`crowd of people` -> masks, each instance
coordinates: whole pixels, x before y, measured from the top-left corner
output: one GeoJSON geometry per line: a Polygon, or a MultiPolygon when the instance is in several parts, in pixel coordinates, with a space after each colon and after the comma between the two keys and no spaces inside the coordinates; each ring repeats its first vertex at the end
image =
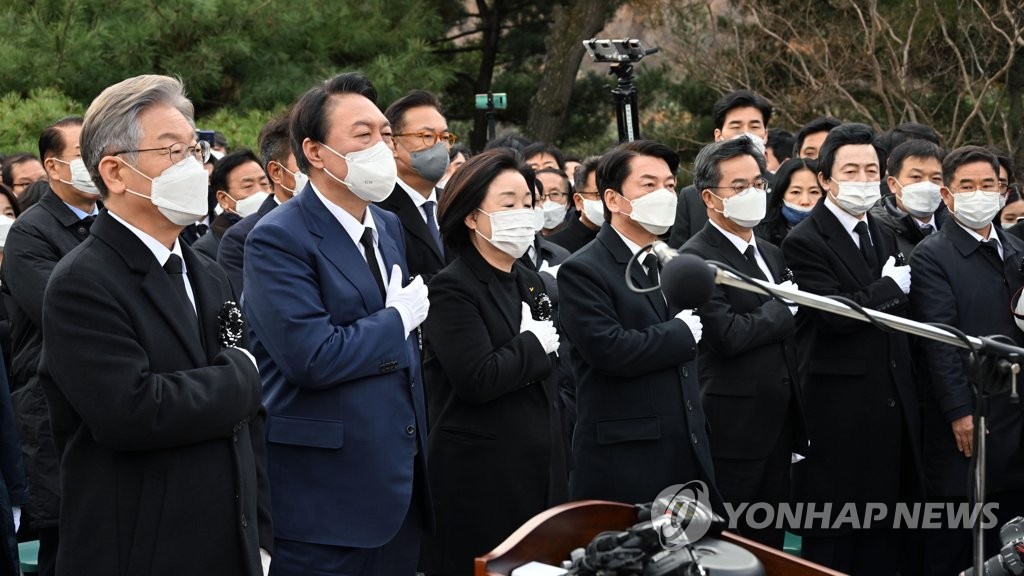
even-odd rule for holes
{"type": "MultiPolygon", "coordinates": [[[[752,503],[834,505],[815,525],[786,526],[739,516],[738,533],[781,550],[787,529],[802,535],[802,557],[849,574],[953,574],[971,565],[971,528],[951,521],[929,531],[837,521],[845,505],[864,515],[878,505],[969,502],[975,400],[967,352],[725,285],[695,309],[678,309],[660,292],[662,263],[650,248],[657,241],[782,287],[849,299],[862,307],[1024,344],[1024,316],[1014,312],[1024,277],[1024,204],[1007,153],[970,145],[947,151],[933,128],[911,122],[883,131],[829,117],[811,119],[795,134],[772,127],[772,104],[746,89],[724,94],[714,105],[715,129],[692,165],[693,185],[677,188],[681,157],[670,146],[647,140],[620,143],[596,157],[571,158],[550,144],[504,135],[476,153],[456,141],[436,95],[420,89],[383,104],[368,77],[344,72],[308,89],[284,115],[265,124],[253,149],[200,135],[181,81],[156,74],[133,77],[104,89],[81,117],[58,118],[40,134],[38,152],[3,157],[0,224],[3,367],[12,394],[0,396],[0,573],[17,574],[17,539],[39,540],[39,574],[460,575],[536,513],[575,499],[648,503],[670,486],[696,481],[706,486],[711,508],[722,516],[752,503]]],[[[998,526],[1024,512],[1024,411],[1005,391],[989,397],[987,498],[997,506],[984,555],[998,550],[998,526]]]]}

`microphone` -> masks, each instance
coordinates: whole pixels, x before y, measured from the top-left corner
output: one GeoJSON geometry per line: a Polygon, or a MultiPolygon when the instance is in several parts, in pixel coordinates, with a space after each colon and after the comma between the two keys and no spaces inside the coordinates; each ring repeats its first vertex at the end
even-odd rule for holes
{"type": "Polygon", "coordinates": [[[670,304],[678,308],[687,309],[697,308],[710,300],[715,284],[715,270],[700,257],[690,254],[682,254],[662,242],[655,242],[652,247],[652,251],[658,258],[662,265],[661,278],[662,291],[670,304]]]}

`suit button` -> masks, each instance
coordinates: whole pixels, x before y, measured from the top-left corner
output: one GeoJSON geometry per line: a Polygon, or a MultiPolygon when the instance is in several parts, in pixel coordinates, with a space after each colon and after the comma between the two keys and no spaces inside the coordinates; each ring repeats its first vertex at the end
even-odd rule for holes
{"type": "Polygon", "coordinates": [[[887,403],[890,408],[894,408],[896,405],[896,403],[894,399],[893,398],[889,398],[887,403]]]}
{"type": "Polygon", "coordinates": [[[405,430],[408,435],[413,435],[415,432],[415,427],[411,425],[408,425],[405,430]]]}
{"type": "Polygon", "coordinates": [[[686,406],[688,411],[692,411],[693,410],[692,406],[692,402],[691,400],[687,400],[686,402],[686,406]]]}
{"type": "Polygon", "coordinates": [[[685,367],[683,367],[682,370],[682,374],[684,378],[688,378],[688,369],[685,367]]]}
{"type": "Polygon", "coordinates": [[[243,513],[241,516],[241,523],[243,527],[247,527],[247,520],[245,515],[243,513]]]}
{"type": "Polygon", "coordinates": [[[77,233],[80,235],[86,235],[88,231],[87,231],[85,227],[81,226],[77,229],[77,233]]]}
{"type": "Polygon", "coordinates": [[[697,445],[698,441],[696,434],[691,432],[691,439],[693,444],[696,445],[697,445]]]}

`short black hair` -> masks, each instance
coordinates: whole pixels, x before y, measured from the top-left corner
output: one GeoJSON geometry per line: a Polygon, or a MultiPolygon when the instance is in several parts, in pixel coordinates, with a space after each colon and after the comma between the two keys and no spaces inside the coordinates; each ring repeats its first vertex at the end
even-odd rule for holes
{"type": "Polygon", "coordinates": [[[806,137],[812,134],[822,132],[828,132],[843,124],[839,119],[829,116],[815,118],[803,126],[796,135],[793,150],[793,157],[800,157],[800,152],[806,137]]]}
{"type": "Polygon", "coordinates": [[[403,131],[404,119],[405,114],[409,109],[426,106],[431,107],[443,114],[441,104],[437,97],[433,93],[423,90],[412,90],[402,97],[390,104],[384,112],[385,116],[396,133],[403,131]]]}
{"type": "Polygon", "coordinates": [[[745,155],[752,156],[756,162],[762,177],[766,174],[766,162],[764,156],[760,154],[750,138],[746,136],[711,143],[702,148],[695,159],[693,168],[694,186],[698,192],[717,186],[721,178],[720,162],[745,155]]]}
{"type": "Polygon", "coordinates": [[[52,156],[60,155],[69,143],[64,141],[63,129],[74,126],[82,126],[84,119],[80,116],[67,116],[55,122],[42,131],[38,142],[39,158],[43,161],[52,156]]]}
{"type": "Polygon", "coordinates": [[[565,157],[561,150],[552,144],[544,142],[535,142],[522,149],[522,156],[524,160],[528,161],[531,157],[546,153],[550,155],[554,158],[559,169],[565,171],[565,157]]]}
{"type": "Polygon", "coordinates": [[[7,156],[3,164],[2,173],[0,173],[0,180],[5,185],[9,187],[13,190],[14,185],[13,178],[13,169],[16,165],[35,160],[40,161],[36,156],[29,152],[20,152],[7,156]]]}
{"type": "Polygon", "coordinates": [[[586,182],[589,176],[596,171],[601,158],[600,156],[591,156],[581,161],[581,166],[577,168],[574,178],[574,191],[578,192],[586,186],[586,182]]]}
{"type": "Polygon", "coordinates": [[[790,132],[781,128],[773,128],[768,130],[767,148],[771,150],[775,158],[780,164],[793,157],[793,149],[795,141],[794,135],[790,132]]]}
{"type": "Polygon", "coordinates": [[[725,123],[725,119],[730,111],[737,108],[753,107],[761,111],[763,123],[766,128],[773,114],[773,105],[764,98],[748,90],[740,89],[725,94],[714,103],[712,111],[715,127],[721,131],[725,123]]]}
{"type": "Polygon", "coordinates": [[[361,72],[347,72],[339,74],[308,90],[297,102],[290,117],[291,147],[300,171],[309,173],[311,167],[303,151],[302,143],[308,138],[316,142],[323,142],[326,138],[329,130],[328,117],[333,107],[331,96],[346,94],[359,94],[376,104],[377,92],[370,80],[361,72]]]}
{"type": "Polygon", "coordinates": [[[260,166],[259,158],[250,150],[245,148],[240,148],[227,154],[219,160],[210,177],[210,185],[212,192],[221,191],[230,192],[228,185],[228,180],[231,172],[240,166],[249,162],[253,162],[260,166]]]}
{"type": "MultiPolygon", "coordinates": [[[[566,187],[566,192],[567,196],[571,196],[572,192],[572,183],[568,175],[562,170],[555,168],[545,168],[535,171],[535,175],[539,176],[541,174],[555,174],[561,178],[566,187]]],[[[541,184],[540,178],[536,178],[539,190],[541,184]]],[[[543,194],[543,189],[538,191],[543,194]]]]}
{"type": "Polygon", "coordinates": [[[504,171],[516,171],[523,175],[530,190],[535,190],[535,178],[534,171],[522,161],[514,150],[503,148],[496,148],[482,152],[467,161],[451,178],[446,186],[438,207],[439,231],[446,247],[461,255],[472,248],[471,231],[465,225],[465,218],[479,207],[485,199],[491,182],[504,171]]]}
{"type": "Polygon", "coordinates": [[[937,146],[941,146],[941,137],[933,127],[923,124],[915,122],[905,122],[882,134],[881,139],[886,151],[891,153],[897,147],[905,142],[913,140],[924,140],[932,143],[937,146]]]}
{"type": "Polygon", "coordinates": [[[465,145],[461,143],[457,143],[449,149],[449,159],[453,160],[460,154],[462,154],[466,160],[470,159],[472,156],[470,149],[465,145]]]}
{"type": "Polygon", "coordinates": [[[604,213],[606,221],[610,221],[611,215],[604,198],[606,189],[620,193],[623,182],[628,178],[632,171],[631,160],[640,156],[649,156],[659,158],[665,161],[668,165],[672,174],[676,174],[679,166],[679,156],[673,149],[664,144],[650,140],[638,140],[620,144],[603,155],[597,167],[596,179],[599,195],[604,205],[604,213]]]}
{"type": "MultiPolygon", "coordinates": [[[[23,211],[22,204],[11,188],[3,184],[0,184],[0,194],[6,197],[11,205],[13,211],[16,219],[23,211]]],[[[24,197],[27,193],[27,189],[26,193],[22,193],[24,197]]],[[[33,188],[29,185],[29,189],[33,188]]]]}
{"type": "Polygon", "coordinates": [[[941,164],[946,155],[946,151],[938,145],[926,139],[910,139],[898,145],[888,154],[886,170],[888,175],[897,176],[900,172],[906,159],[911,158],[934,158],[941,164]]]}
{"type": "Polygon", "coordinates": [[[955,149],[947,154],[942,163],[942,173],[944,185],[948,188],[952,183],[956,170],[965,165],[978,162],[984,162],[990,165],[998,178],[999,166],[997,156],[987,149],[979,146],[968,145],[955,149]]]}
{"type": "Polygon", "coordinates": [[[212,147],[222,147],[227,150],[229,147],[228,141],[223,133],[219,131],[214,131],[213,136],[213,140],[212,147]]]}
{"type": "Polygon", "coordinates": [[[17,216],[34,205],[47,193],[51,190],[48,180],[40,180],[31,184],[23,191],[21,195],[16,197],[17,202],[16,206],[12,201],[12,207],[18,206],[15,210],[17,216]]]}
{"type": "Polygon", "coordinates": [[[996,158],[999,166],[1005,170],[1007,174],[1008,181],[1012,182],[1015,178],[1014,171],[1014,167],[1010,155],[1004,150],[998,147],[992,146],[987,148],[996,158]]]}
{"type": "Polygon", "coordinates": [[[290,135],[288,115],[284,115],[268,121],[262,128],[257,139],[260,155],[261,165],[266,173],[270,162],[277,162],[285,166],[288,156],[291,152],[289,139],[290,135]]]}
{"type": "Polygon", "coordinates": [[[831,177],[837,151],[843,146],[867,144],[872,146],[878,158],[880,178],[884,178],[885,174],[883,161],[885,157],[884,152],[880,147],[874,131],[870,126],[858,123],[849,123],[838,126],[830,130],[819,152],[818,161],[819,171],[826,179],[831,177]]]}
{"type": "Polygon", "coordinates": [[[524,137],[515,134],[507,133],[488,142],[485,146],[484,150],[489,150],[497,148],[506,148],[520,153],[531,144],[530,140],[524,137]]]}

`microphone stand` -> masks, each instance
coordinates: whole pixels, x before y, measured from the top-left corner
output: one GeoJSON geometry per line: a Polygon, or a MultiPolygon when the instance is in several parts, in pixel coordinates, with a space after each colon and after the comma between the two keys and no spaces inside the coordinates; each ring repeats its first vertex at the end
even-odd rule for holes
{"type": "Polygon", "coordinates": [[[714,283],[790,301],[802,306],[870,323],[881,329],[889,329],[970,350],[970,379],[976,390],[976,408],[974,414],[974,453],[972,458],[975,502],[979,510],[978,520],[973,527],[974,555],[974,575],[984,575],[984,534],[980,520],[985,501],[985,485],[986,431],[989,397],[1010,390],[1010,401],[1015,404],[1019,402],[1016,377],[1024,360],[1024,349],[992,338],[967,336],[950,326],[923,323],[865,308],[840,298],[822,296],[748,277],[719,262],[705,261],[714,270],[714,283]]]}

